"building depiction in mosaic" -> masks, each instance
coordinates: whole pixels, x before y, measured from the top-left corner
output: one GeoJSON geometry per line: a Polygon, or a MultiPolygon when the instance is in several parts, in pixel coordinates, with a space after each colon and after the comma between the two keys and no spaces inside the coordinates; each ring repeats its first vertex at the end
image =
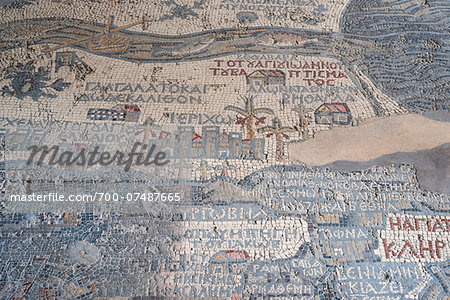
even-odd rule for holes
{"type": "Polygon", "coordinates": [[[103,0],[0,0],[0,299],[137,299],[450,299],[450,126],[449,1],[441,0],[167,0],[159,1],[103,0]]]}

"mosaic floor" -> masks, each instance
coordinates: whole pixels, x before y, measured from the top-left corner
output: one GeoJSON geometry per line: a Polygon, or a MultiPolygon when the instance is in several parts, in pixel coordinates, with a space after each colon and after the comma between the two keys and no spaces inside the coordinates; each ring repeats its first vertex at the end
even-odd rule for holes
{"type": "Polygon", "coordinates": [[[450,1],[444,0],[83,0],[0,0],[0,299],[234,299],[450,299],[450,1]]]}

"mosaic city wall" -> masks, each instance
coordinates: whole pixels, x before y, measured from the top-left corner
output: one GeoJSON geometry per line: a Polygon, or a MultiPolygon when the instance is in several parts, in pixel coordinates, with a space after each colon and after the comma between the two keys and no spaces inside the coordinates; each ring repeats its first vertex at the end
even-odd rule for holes
{"type": "Polygon", "coordinates": [[[0,299],[313,299],[447,299],[450,295],[449,59],[449,2],[444,0],[180,0],[154,1],[112,0],[0,0],[0,262],[0,299]]]}

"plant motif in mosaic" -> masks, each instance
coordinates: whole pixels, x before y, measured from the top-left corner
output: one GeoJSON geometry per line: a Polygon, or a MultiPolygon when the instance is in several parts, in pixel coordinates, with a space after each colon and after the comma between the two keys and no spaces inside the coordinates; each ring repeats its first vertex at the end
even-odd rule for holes
{"type": "Polygon", "coordinates": [[[254,100],[255,96],[246,96],[241,98],[244,102],[244,106],[243,108],[235,106],[226,106],[225,110],[233,111],[243,116],[244,117],[238,117],[236,124],[245,125],[247,130],[246,139],[251,139],[255,138],[253,125],[264,124],[266,117],[257,117],[261,114],[266,114],[273,115],[274,113],[272,109],[268,108],[254,108],[254,100]]]}
{"type": "Polygon", "coordinates": [[[285,146],[284,139],[289,139],[288,132],[295,132],[295,129],[294,129],[290,127],[283,127],[280,120],[278,118],[274,118],[272,121],[272,126],[268,126],[261,128],[260,129],[261,132],[267,133],[266,137],[270,137],[275,134],[276,142],[276,160],[282,160],[285,158],[284,147],[285,146]]]}

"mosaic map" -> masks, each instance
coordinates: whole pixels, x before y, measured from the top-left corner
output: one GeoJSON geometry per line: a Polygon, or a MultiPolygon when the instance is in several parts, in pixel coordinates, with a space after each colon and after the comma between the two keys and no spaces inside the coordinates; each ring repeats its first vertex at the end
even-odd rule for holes
{"type": "Polygon", "coordinates": [[[0,0],[0,299],[80,299],[115,300],[136,299],[450,299],[450,1],[441,0],[0,0]]]}

